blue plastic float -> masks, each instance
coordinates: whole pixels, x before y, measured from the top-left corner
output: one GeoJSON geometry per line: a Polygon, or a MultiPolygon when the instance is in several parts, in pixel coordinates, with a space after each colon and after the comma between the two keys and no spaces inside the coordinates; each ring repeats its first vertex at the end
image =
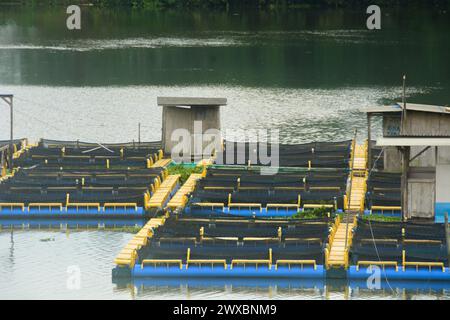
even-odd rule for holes
{"type": "MultiPolygon", "coordinates": [[[[183,210],[185,214],[193,214],[201,216],[210,216],[215,214],[223,216],[229,215],[229,216],[252,217],[265,218],[263,217],[274,218],[282,218],[291,217],[297,214],[304,212],[302,208],[299,212],[297,209],[282,209],[264,208],[255,210],[242,208],[231,208],[227,207],[214,209],[208,208],[197,208],[187,207],[183,210]]],[[[335,213],[341,213],[343,212],[340,208],[335,213]]]]}
{"type": "Polygon", "coordinates": [[[141,218],[121,219],[95,219],[87,218],[75,219],[61,218],[55,219],[54,217],[46,219],[45,218],[27,219],[0,219],[0,224],[1,228],[6,229],[17,228],[21,229],[25,227],[30,228],[44,228],[48,227],[55,228],[61,228],[61,226],[67,226],[67,228],[72,228],[95,227],[102,226],[106,228],[136,226],[141,227],[145,224],[145,220],[141,218]]]}
{"type": "Polygon", "coordinates": [[[182,267],[176,266],[157,266],[147,265],[143,267],[140,265],[135,265],[131,272],[131,276],[136,278],[143,277],[159,277],[196,278],[200,277],[207,278],[222,278],[226,277],[233,278],[324,278],[325,274],[325,268],[321,265],[317,265],[316,268],[309,266],[290,266],[279,266],[278,268],[265,266],[236,266],[224,268],[224,266],[190,266],[182,265],[182,267]]]}
{"type": "Polygon", "coordinates": [[[9,208],[5,207],[0,210],[0,219],[9,218],[45,218],[49,217],[54,218],[62,217],[69,218],[71,217],[76,218],[86,217],[97,218],[104,218],[121,217],[125,218],[142,217],[145,215],[145,210],[141,207],[137,207],[137,209],[131,208],[105,208],[101,207],[100,209],[94,208],[68,208],[64,207],[60,208],[27,208],[26,206],[24,210],[20,208],[9,208]]]}

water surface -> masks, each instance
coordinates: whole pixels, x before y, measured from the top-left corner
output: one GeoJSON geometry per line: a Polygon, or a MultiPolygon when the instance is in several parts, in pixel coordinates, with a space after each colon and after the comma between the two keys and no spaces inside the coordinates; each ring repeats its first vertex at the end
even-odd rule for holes
{"type": "Polygon", "coordinates": [[[318,280],[270,280],[190,279],[151,279],[128,282],[112,281],[111,270],[114,266],[113,259],[127,242],[132,238],[132,234],[112,231],[79,231],[75,232],[49,231],[15,231],[3,230],[0,235],[0,298],[5,299],[228,299],[371,299],[446,299],[450,298],[450,284],[442,284],[422,283],[415,288],[407,287],[393,283],[389,285],[384,284],[382,289],[370,290],[363,284],[318,280]],[[79,286],[73,286],[74,269],[79,271],[80,278],[79,286]]]}
{"type": "MultiPolygon", "coordinates": [[[[131,11],[83,8],[81,31],[68,31],[65,27],[65,8],[22,9],[17,7],[0,7],[0,91],[15,94],[15,137],[117,142],[137,140],[140,121],[143,140],[160,140],[161,110],[156,104],[156,96],[174,95],[228,97],[228,105],[222,108],[222,124],[225,129],[279,129],[281,142],[307,142],[315,140],[340,140],[352,138],[354,128],[358,129],[363,139],[365,131],[365,115],[358,109],[402,99],[401,76],[407,74],[407,101],[435,104],[448,104],[450,100],[450,68],[449,49],[450,13],[438,10],[382,9],[382,31],[365,30],[365,12],[353,10],[297,10],[264,12],[246,11],[217,12],[213,11],[131,11]]],[[[113,283],[111,277],[114,257],[133,235],[125,233],[97,231],[68,233],[39,231],[16,232],[2,231],[0,238],[0,298],[153,299],[159,298],[290,299],[373,299],[448,298],[448,288],[395,286],[373,291],[347,284],[290,282],[261,284],[180,282],[174,283],[113,283]],[[81,272],[80,290],[67,289],[69,266],[78,266],[81,272]]],[[[0,104],[0,140],[9,138],[9,111],[0,104]]]]}
{"type": "MultiPolygon", "coordinates": [[[[448,32],[450,28],[449,12],[435,10],[383,10],[382,30],[370,31],[365,28],[366,13],[356,10],[298,10],[259,12],[249,10],[224,12],[208,11],[136,11],[83,8],[81,32],[66,30],[64,8],[23,9],[3,6],[0,15],[0,91],[15,93],[15,132],[18,137],[76,139],[113,142],[136,139],[138,123],[142,122],[144,140],[160,139],[161,109],[156,106],[156,97],[166,95],[219,96],[228,98],[228,106],[223,108],[223,128],[279,128],[282,142],[306,142],[314,140],[350,139],[354,128],[358,128],[362,137],[365,132],[365,117],[358,109],[402,99],[401,76],[407,74],[409,101],[439,104],[447,104],[449,100],[450,68],[448,32]]],[[[0,139],[9,138],[7,109],[0,110],[0,139]]]]}

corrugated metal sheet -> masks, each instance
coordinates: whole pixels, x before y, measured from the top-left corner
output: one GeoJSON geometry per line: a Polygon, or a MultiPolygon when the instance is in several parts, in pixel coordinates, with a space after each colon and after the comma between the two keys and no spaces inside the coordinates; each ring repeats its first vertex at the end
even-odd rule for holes
{"type": "MultiPolygon", "coordinates": [[[[450,107],[446,106],[442,106],[430,105],[421,104],[407,103],[406,105],[406,109],[409,110],[421,112],[436,113],[446,114],[450,115],[450,107]]],[[[395,103],[397,104],[392,105],[371,107],[366,109],[362,109],[361,111],[367,113],[384,113],[401,112],[403,104],[400,102],[395,103]]]]}
{"type": "Polygon", "coordinates": [[[194,97],[157,97],[157,104],[160,106],[221,106],[227,104],[227,98],[216,98],[194,97]]]}
{"type": "Polygon", "coordinates": [[[376,142],[376,146],[435,146],[450,146],[450,137],[384,137],[382,138],[378,138],[376,142]]]}

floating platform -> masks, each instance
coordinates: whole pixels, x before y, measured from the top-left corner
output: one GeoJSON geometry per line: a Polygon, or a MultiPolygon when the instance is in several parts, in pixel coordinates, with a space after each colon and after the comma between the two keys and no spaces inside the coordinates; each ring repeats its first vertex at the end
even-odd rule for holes
{"type": "MultiPolygon", "coordinates": [[[[36,146],[28,145],[16,152],[14,161],[15,167],[9,175],[4,177],[0,185],[0,219],[39,219],[108,218],[120,218],[129,219],[142,218],[151,214],[153,208],[149,201],[168,175],[166,166],[170,164],[171,159],[162,159],[163,155],[159,142],[153,142],[113,144],[97,144],[93,143],[49,140],[42,140],[36,146]]],[[[169,180],[158,194],[164,193],[168,184],[172,189],[173,181],[169,180]]]]}
{"type": "Polygon", "coordinates": [[[124,250],[116,259],[117,266],[113,271],[113,277],[161,277],[254,278],[323,278],[325,274],[323,249],[326,244],[330,224],[334,220],[326,218],[315,220],[242,219],[222,217],[218,219],[191,217],[171,217],[158,224],[149,223],[124,250]]]}
{"type": "Polygon", "coordinates": [[[88,204],[84,203],[78,204],[71,204],[68,206],[64,207],[60,204],[40,203],[42,204],[30,204],[26,206],[22,203],[12,204],[14,203],[0,203],[0,219],[21,219],[44,218],[58,219],[65,218],[85,218],[129,218],[131,219],[144,217],[145,213],[144,208],[135,206],[137,204],[106,204],[102,207],[99,203],[93,204],[88,204]]]}
{"type": "Polygon", "coordinates": [[[304,211],[324,208],[334,212],[342,212],[345,205],[347,194],[347,184],[349,172],[347,169],[331,169],[297,170],[281,171],[272,175],[262,175],[259,167],[238,168],[230,167],[214,167],[210,168],[204,173],[191,192],[190,199],[182,204],[186,207],[184,212],[189,214],[208,215],[218,214],[223,215],[251,217],[289,217],[299,214],[304,211]]]}
{"type": "Polygon", "coordinates": [[[446,281],[450,280],[450,271],[448,267],[448,258],[445,225],[437,224],[406,222],[380,222],[358,219],[354,230],[352,245],[350,249],[349,265],[347,269],[347,277],[351,279],[366,279],[370,276],[375,274],[384,279],[393,280],[401,280],[446,281]]]}
{"type": "MultiPolygon", "coordinates": [[[[271,278],[322,279],[340,268],[344,277],[358,281],[365,279],[376,265],[380,268],[381,276],[393,281],[404,280],[449,281],[450,277],[445,239],[440,225],[432,226],[405,224],[374,224],[369,227],[362,218],[345,226],[332,218],[335,214],[350,211],[368,214],[380,213],[386,216],[398,216],[402,210],[399,204],[399,175],[382,172],[367,172],[367,144],[357,146],[355,141],[280,146],[281,166],[291,167],[269,176],[261,175],[262,160],[252,163],[250,153],[245,166],[210,166],[200,174],[192,174],[181,187],[179,175],[167,175],[171,159],[164,159],[159,143],[127,144],[96,144],[43,140],[35,147],[20,140],[14,147],[14,161],[18,167],[7,175],[3,167],[0,188],[0,225],[2,229],[55,228],[111,228],[127,226],[143,226],[117,257],[113,275],[137,278],[271,278]],[[324,211],[323,221],[307,221],[301,219],[303,212],[316,209],[324,211]],[[160,216],[145,223],[143,218],[160,216]]],[[[251,144],[236,145],[251,152],[251,144]]],[[[216,155],[216,163],[220,161],[220,155],[216,155]]]]}
{"type": "Polygon", "coordinates": [[[62,218],[56,219],[53,217],[47,219],[43,218],[23,219],[0,219],[0,230],[21,230],[38,229],[36,230],[45,229],[58,229],[62,230],[69,229],[76,229],[74,230],[83,229],[83,230],[90,229],[112,229],[128,227],[141,228],[145,225],[145,220],[141,218],[112,219],[76,218],[62,218]]]}
{"type": "MultiPolygon", "coordinates": [[[[301,219],[301,215],[314,207],[310,207],[300,208],[295,205],[290,206],[276,205],[265,207],[261,207],[261,204],[237,204],[231,207],[226,207],[222,204],[202,203],[202,205],[193,205],[190,207],[186,208],[184,213],[187,215],[195,215],[199,216],[212,217],[216,216],[225,217],[229,216],[232,217],[261,218],[286,218],[296,216],[301,219]]],[[[342,213],[343,209],[337,209],[335,213],[342,213]]],[[[320,208],[319,204],[316,208],[320,208]]]]}
{"type": "MultiPolygon", "coordinates": [[[[135,265],[131,272],[131,277],[157,277],[196,278],[200,277],[207,278],[241,278],[303,278],[324,278],[325,272],[323,265],[306,266],[292,264],[280,266],[276,265],[269,265],[265,266],[257,265],[234,266],[230,264],[208,266],[206,265],[198,266],[190,266],[185,264],[168,266],[135,265]]],[[[204,264],[209,264],[206,260],[204,264]]]]}

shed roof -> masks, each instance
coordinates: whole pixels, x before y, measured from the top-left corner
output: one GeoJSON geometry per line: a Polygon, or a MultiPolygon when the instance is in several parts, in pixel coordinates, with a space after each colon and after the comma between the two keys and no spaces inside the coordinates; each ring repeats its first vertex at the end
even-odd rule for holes
{"type": "Polygon", "coordinates": [[[450,137],[445,137],[382,137],[377,139],[376,144],[378,146],[400,146],[398,147],[405,146],[450,146],[450,137]]]}
{"type": "Polygon", "coordinates": [[[227,104],[227,98],[217,98],[195,97],[157,97],[157,104],[160,106],[207,106],[205,107],[212,106],[221,106],[227,104]]]}
{"type": "MultiPolygon", "coordinates": [[[[430,105],[410,103],[406,103],[406,109],[409,110],[421,112],[435,113],[446,114],[450,115],[450,106],[442,106],[430,105]]],[[[366,113],[398,113],[402,111],[402,107],[403,103],[397,102],[396,104],[384,106],[378,106],[372,107],[365,109],[360,110],[366,113]]]]}

